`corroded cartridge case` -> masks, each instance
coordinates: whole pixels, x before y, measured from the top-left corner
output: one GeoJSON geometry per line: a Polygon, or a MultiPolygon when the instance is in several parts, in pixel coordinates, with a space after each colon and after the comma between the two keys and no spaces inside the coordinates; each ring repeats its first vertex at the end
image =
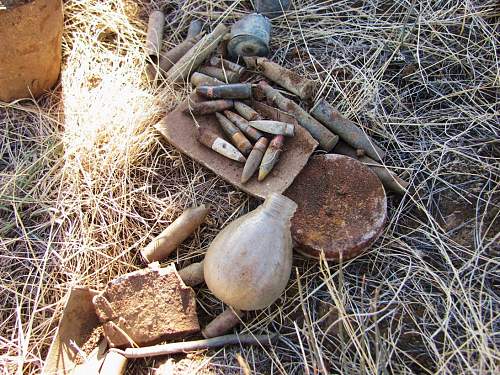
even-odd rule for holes
{"type": "Polygon", "coordinates": [[[244,99],[251,98],[252,94],[252,85],[247,83],[237,83],[235,84],[230,84],[215,86],[201,86],[197,87],[196,92],[199,94],[212,99],[244,99]]]}
{"type": "Polygon", "coordinates": [[[202,205],[201,206],[188,208],[171,224],[145,247],[141,252],[142,256],[150,263],[156,261],[161,261],[167,257],[188,237],[193,233],[195,229],[203,223],[211,207],[202,205]]]}
{"type": "Polygon", "coordinates": [[[196,36],[201,33],[202,28],[203,24],[201,20],[194,20],[190,23],[187,34],[187,38],[188,38],[196,36]]]}
{"type": "Polygon", "coordinates": [[[305,100],[311,99],[314,95],[316,87],[315,82],[308,79],[291,70],[290,70],[270,61],[266,58],[260,57],[256,58],[254,57],[246,57],[245,60],[248,66],[257,66],[264,76],[305,100]]]}
{"type": "Polygon", "coordinates": [[[250,126],[267,133],[277,135],[294,136],[294,125],[287,123],[278,121],[268,120],[255,120],[249,122],[250,126]]]}
{"type": "Polygon", "coordinates": [[[269,52],[269,45],[271,30],[271,23],[269,19],[261,14],[253,13],[242,18],[233,24],[231,28],[231,38],[228,44],[227,49],[231,58],[235,58],[239,56],[267,56],[269,52]]]}
{"type": "Polygon", "coordinates": [[[166,79],[171,82],[178,82],[187,78],[191,72],[196,70],[199,66],[217,47],[217,46],[227,32],[227,27],[220,23],[210,34],[206,35],[194,46],[178,61],[175,64],[166,74],[166,79]]]}
{"type": "Polygon", "coordinates": [[[223,69],[212,66],[203,66],[198,69],[199,72],[218,79],[224,82],[233,83],[238,82],[240,77],[238,73],[231,70],[223,70],[223,69]]]}
{"type": "Polygon", "coordinates": [[[192,85],[196,87],[201,86],[215,86],[222,85],[225,83],[217,79],[198,72],[194,72],[191,76],[191,77],[190,81],[192,85]]]}
{"type": "Polygon", "coordinates": [[[283,135],[276,135],[272,140],[269,145],[263,157],[259,170],[258,181],[263,181],[267,176],[278,161],[280,156],[282,152],[285,139],[283,135]]]}
{"type": "Polygon", "coordinates": [[[334,149],[333,152],[352,157],[359,160],[373,171],[378,177],[386,189],[387,189],[401,195],[405,194],[408,187],[409,183],[401,178],[384,166],[367,156],[358,156],[357,151],[344,142],[339,142],[334,149]]]}
{"type": "Polygon", "coordinates": [[[330,151],[338,142],[338,136],[334,134],[319,122],[311,116],[296,103],[286,98],[264,81],[260,81],[258,86],[262,91],[269,101],[276,105],[280,109],[294,116],[301,126],[308,130],[312,137],[318,141],[320,148],[326,151],[330,151]]]}
{"type": "Polygon", "coordinates": [[[222,67],[227,70],[230,70],[235,72],[239,74],[240,75],[245,71],[245,67],[231,61],[221,58],[217,56],[213,56],[210,60],[210,65],[221,68],[222,67]]]}
{"type": "Polygon", "coordinates": [[[246,163],[245,163],[241,178],[241,183],[246,183],[253,175],[260,165],[269,143],[268,139],[264,137],[261,137],[254,146],[250,154],[247,159],[246,163]]]}
{"type": "Polygon", "coordinates": [[[188,38],[176,46],[169,50],[164,52],[160,52],[159,62],[158,64],[161,71],[166,72],[176,63],[195,45],[200,41],[204,34],[200,34],[195,36],[188,38]]]}
{"type": "Polygon", "coordinates": [[[228,110],[224,111],[224,115],[232,122],[247,136],[253,140],[257,141],[264,135],[256,129],[250,126],[249,122],[244,118],[233,112],[228,110]]]}
{"type": "Polygon", "coordinates": [[[213,100],[215,101],[194,102],[190,102],[190,106],[183,110],[184,113],[191,113],[196,115],[200,115],[211,114],[216,112],[220,112],[233,107],[235,102],[232,100],[213,100]]]}
{"type": "Polygon", "coordinates": [[[146,54],[150,57],[153,62],[157,62],[161,48],[163,39],[163,29],[165,21],[165,14],[161,11],[153,11],[149,17],[146,39],[146,54]]]}
{"type": "Polygon", "coordinates": [[[215,151],[216,152],[232,160],[240,162],[245,163],[246,159],[234,146],[225,140],[220,137],[215,133],[205,128],[199,128],[197,138],[199,142],[215,151]]]}
{"type": "Polygon", "coordinates": [[[385,152],[360,128],[353,122],[344,117],[333,107],[322,98],[314,107],[311,111],[312,115],[347,143],[357,149],[362,149],[372,158],[380,161],[385,157],[385,152]]]}
{"type": "Polygon", "coordinates": [[[249,106],[244,103],[239,101],[235,101],[234,106],[234,107],[238,113],[248,121],[264,119],[260,115],[259,113],[249,106]]]}
{"type": "Polygon", "coordinates": [[[244,135],[234,124],[223,115],[219,113],[215,113],[218,121],[224,131],[227,135],[232,141],[235,146],[245,155],[247,155],[252,151],[252,146],[248,139],[244,135]]]}

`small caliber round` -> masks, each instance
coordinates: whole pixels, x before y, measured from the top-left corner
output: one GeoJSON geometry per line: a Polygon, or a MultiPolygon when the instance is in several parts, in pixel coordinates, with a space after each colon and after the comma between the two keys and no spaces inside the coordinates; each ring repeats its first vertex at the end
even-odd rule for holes
{"type": "Polygon", "coordinates": [[[231,84],[215,86],[201,86],[197,87],[196,92],[199,94],[212,99],[247,99],[252,97],[252,84],[238,83],[240,84],[231,84]]]}
{"type": "Polygon", "coordinates": [[[199,102],[190,102],[189,106],[182,111],[187,114],[192,113],[196,115],[202,115],[214,113],[226,110],[227,109],[232,108],[234,104],[234,100],[219,100],[199,102]]]}
{"type": "Polygon", "coordinates": [[[248,157],[243,170],[241,178],[241,183],[246,183],[250,179],[257,169],[258,169],[269,143],[268,138],[262,137],[257,141],[248,157]]]}
{"type": "Polygon", "coordinates": [[[267,133],[277,135],[283,135],[291,137],[295,136],[294,135],[294,125],[287,123],[278,121],[268,120],[256,120],[248,122],[251,126],[260,130],[267,133]]]}
{"type": "Polygon", "coordinates": [[[252,149],[252,145],[250,142],[236,126],[229,120],[225,116],[220,113],[215,113],[217,119],[223,130],[231,139],[234,144],[244,155],[248,155],[252,149]]]}
{"type": "Polygon", "coordinates": [[[215,86],[222,85],[225,83],[217,79],[198,72],[194,72],[191,76],[190,81],[192,85],[196,87],[201,86],[215,86]]]}
{"type": "Polygon", "coordinates": [[[267,176],[278,161],[280,156],[282,152],[285,139],[283,135],[276,135],[272,140],[263,157],[259,170],[258,181],[263,181],[267,176]]]}
{"type": "Polygon", "coordinates": [[[240,101],[235,101],[234,107],[239,114],[248,121],[259,120],[263,119],[261,115],[251,107],[240,101]]]}

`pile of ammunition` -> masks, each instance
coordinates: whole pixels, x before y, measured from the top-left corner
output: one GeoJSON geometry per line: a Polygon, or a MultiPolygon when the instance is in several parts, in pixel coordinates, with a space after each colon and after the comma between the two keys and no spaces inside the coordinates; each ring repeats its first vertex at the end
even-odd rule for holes
{"type": "Polygon", "coordinates": [[[235,56],[227,50],[231,35],[226,26],[220,24],[207,35],[203,35],[201,22],[197,20],[191,23],[186,40],[169,51],[160,51],[164,17],[153,11],[150,18],[146,49],[149,59],[148,76],[155,81],[161,76],[169,83],[181,83],[188,80],[195,87],[196,94],[205,100],[191,100],[185,112],[194,116],[198,129],[197,140],[221,155],[244,164],[240,182],[246,183],[259,168],[258,181],[264,180],[278,161],[284,146],[285,138],[294,136],[296,125],[268,118],[257,108],[260,100],[265,100],[267,104],[292,116],[319,144],[318,148],[327,152],[342,153],[356,158],[366,164],[376,173],[387,188],[398,193],[404,193],[408,184],[379,163],[383,160],[385,153],[359,126],[344,117],[324,99],[317,100],[315,106],[308,112],[289,97],[296,97],[303,103],[312,104],[317,91],[316,83],[261,56],[235,56]],[[204,115],[215,115],[228,141],[210,129],[197,125],[204,122],[195,118],[204,115]],[[247,74],[246,69],[259,74],[268,80],[252,83],[253,74],[247,74]],[[282,89],[273,88],[269,82],[279,85],[282,89]],[[244,61],[246,67],[239,65],[240,60],[244,61]],[[227,60],[230,55],[233,61],[227,60]]]}

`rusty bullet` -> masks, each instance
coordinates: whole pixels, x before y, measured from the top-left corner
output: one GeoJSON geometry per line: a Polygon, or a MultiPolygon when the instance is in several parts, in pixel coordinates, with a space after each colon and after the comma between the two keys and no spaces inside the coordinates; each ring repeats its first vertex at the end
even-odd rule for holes
{"type": "Polygon", "coordinates": [[[199,94],[212,99],[244,99],[252,97],[252,85],[247,83],[237,83],[235,84],[225,84],[217,86],[201,86],[197,87],[196,92],[199,94]]]}
{"type": "Polygon", "coordinates": [[[185,113],[191,113],[197,115],[203,115],[223,111],[230,108],[234,106],[234,100],[226,100],[222,99],[220,100],[209,101],[197,102],[190,102],[190,104],[187,108],[182,111],[185,113]]]}
{"type": "Polygon", "coordinates": [[[249,106],[244,103],[239,101],[235,101],[234,106],[234,107],[238,113],[248,121],[257,120],[259,120],[264,119],[259,114],[259,113],[249,106]]]}
{"type": "Polygon", "coordinates": [[[282,152],[285,139],[283,135],[276,135],[271,141],[263,157],[259,170],[258,181],[263,181],[267,176],[278,161],[280,156],[282,152]]]}
{"type": "Polygon", "coordinates": [[[192,85],[196,87],[203,86],[215,86],[222,85],[225,83],[217,79],[198,72],[194,72],[191,76],[191,77],[190,81],[192,85]]]}
{"type": "Polygon", "coordinates": [[[233,71],[229,70],[223,70],[223,69],[211,66],[203,66],[198,69],[199,72],[218,79],[224,82],[230,83],[234,83],[239,81],[240,75],[237,73],[233,71]]]}
{"type": "Polygon", "coordinates": [[[240,75],[245,71],[244,67],[238,64],[225,59],[221,58],[217,56],[213,56],[210,60],[210,65],[217,67],[223,67],[224,69],[233,71],[239,74],[240,75]]]}
{"type": "Polygon", "coordinates": [[[173,251],[203,223],[211,207],[204,205],[196,207],[191,207],[187,209],[173,222],[143,249],[140,251],[145,260],[149,263],[162,260],[169,256],[173,251]]]}
{"type": "Polygon", "coordinates": [[[264,76],[305,100],[310,100],[314,95],[316,87],[315,82],[304,77],[291,70],[285,68],[263,57],[244,57],[247,66],[257,66],[259,70],[264,76]]]}
{"type": "Polygon", "coordinates": [[[293,137],[294,135],[294,125],[287,123],[278,121],[268,120],[255,120],[249,122],[250,126],[267,133],[277,135],[283,135],[293,137]]]}
{"type": "Polygon", "coordinates": [[[241,178],[241,183],[246,183],[253,175],[260,165],[269,143],[268,138],[262,137],[257,141],[248,157],[243,170],[241,178]]]}
{"type": "Polygon", "coordinates": [[[385,153],[365,132],[352,121],[349,120],[344,117],[332,106],[325,100],[321,98],[311,111],[312,115],[347,143],[353,147],[364,150],[371,158],[381,161],[385,155],[385,153]]]}
{"type": "Polygon", "coordinates": [[[188,38],[176,46],[169,50],[164,52],[163,51],[160,53],[159,62],[158,64],[161,71],[165,72],[169,71],[172,67],[176,63],[195,45],[200,41],[204,34],[200,34],[188,38]]]}
{"type": "Polygon", "coordinates": [[[229,120],[225,116],[220,113],[215,113],[217,119],[223,130],[232,141],[233,143],[244,155],[248,155],[252,151],[252,146],[250,142],[236,126],[229,120]]]}
{"type": "Polygon", "coordinates": [[[312,137],[317,140],[321,148],[326,151],[330,151],[337,143],[339,137],[333,133],[322,124],[311,116],[297,104],[290,99],[286,98],[275,89],[270,86],[267,82],[261,81],[257,86],[267,98],[269,102],[274,104],[283,111],[286,112],[295,117],[301,126],[308,130],[312,137]]]}
{"type": "Polygon", "coordinates": [[[227,158],[240,162],[245,163],[246,159],[234,146],[225,140],[220,137],[215,133],[205,128],[199,128],[197,138],[199,142],[208,147],[227,158]]]}
{"type": "Polygon", "coordinates": [[[228,110],[224,110],[224,115],[232,122],[248,137],[256,141],[263,137],[263,134],[256,129],[250,126],[249,122],[244,118],[233,112],[228,110]]]}
{"type": "Polygon", "coordinates": [[[158,62],[158,59],[163,39],[163,29],[165,21],[165,16],[163,12],[158,10],[152,12],[149,16],[148,26],[147,30],[146,41],[146,53],[154,63],[158,62]]]}
{"type": "Polygon", "coordinates": [[[203,36],[199,42],[197,43],[169,69],[165,76],[167,81],[174,83],[175,82],[179,82],[185,80],[191,73],[191,72],[196,70],[205,59],[213,53],[219,43],[227,32],[227,27],[220,23],[210,34],[203,36]]]}

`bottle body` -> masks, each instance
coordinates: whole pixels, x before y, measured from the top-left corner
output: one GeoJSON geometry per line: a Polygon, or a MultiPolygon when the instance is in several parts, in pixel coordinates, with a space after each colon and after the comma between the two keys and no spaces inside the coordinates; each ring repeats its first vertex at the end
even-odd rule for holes
{"type": "Polygon", "coordinates": [[[272,194],[262,206],[231,223],[219,233],[210,246],[204,259],[204,275],[207,285],[214,295],[232,307],[243,310],[255,310],[264,308],[270,305],[281,295],[290,277],[292,261],[292,241],[290,231],[290,220],[297,205],[291,200],[278,194],[272,194]]]}

